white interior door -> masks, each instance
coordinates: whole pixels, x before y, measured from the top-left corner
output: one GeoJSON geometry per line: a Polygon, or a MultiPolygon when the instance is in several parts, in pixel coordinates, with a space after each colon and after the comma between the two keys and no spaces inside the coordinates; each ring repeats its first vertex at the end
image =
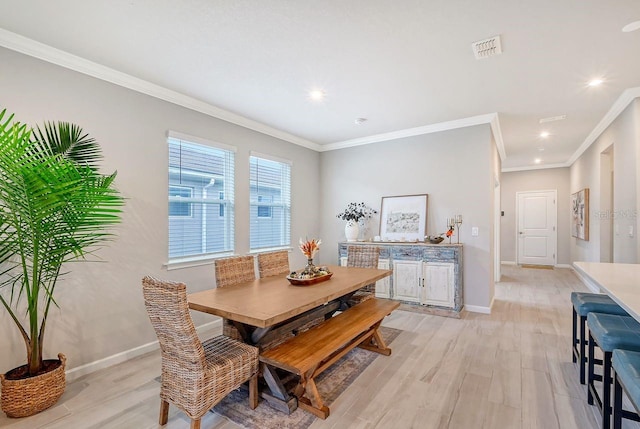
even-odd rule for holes
{"type": "Polygon", "coordinates": [[[518,258],[518,264],[556,265],[557,230],[556,232],[557,217],[556,190],[547,191],[518,192],[517,196],[518,226],[517,224],[518,258]]]}

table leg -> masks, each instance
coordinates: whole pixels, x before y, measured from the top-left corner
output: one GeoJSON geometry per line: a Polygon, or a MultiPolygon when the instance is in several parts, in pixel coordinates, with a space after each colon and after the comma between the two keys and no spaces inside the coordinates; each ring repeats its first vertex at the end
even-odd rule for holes
{"type": "Polygon", "coordinates": [[[262,392],[261,396],[273,407],[288,414],[294,411],[298,407],[297,397],[289,395],[289,394],[280,379],[275,369],[266,364],[262,364],[262,374],[270,392],[262,392]]]}

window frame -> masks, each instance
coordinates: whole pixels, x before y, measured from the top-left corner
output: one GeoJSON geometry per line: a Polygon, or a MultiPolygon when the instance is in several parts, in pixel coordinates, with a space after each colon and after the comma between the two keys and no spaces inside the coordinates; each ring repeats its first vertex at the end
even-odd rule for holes
{"type": "MultiPolygon", "coordinates": [[[[189,200],[191,213],[194,217],[194,204],[200,204],[204,213],[209,205],[220,205],[224,210],[224,216],[215,216],[217,212],[213,212],[215,217],[223,220],[223,236],[221,240],[223,249],[214,251],[204,251],[210,245],[207,241],[207,230],[210,225],[203,219],[202,227],[199,231],[202,236],[201,244],[203,252],[171,256],[171,220],[186,219],[186,216],[167,216],[169,223],[167,229],[167,255],[168,261],[163,265],[168,270],[208,264],[213,262],[217,258],[230,256],[235,254],[236,245],[235,240],[235,161],[237,151],[235,147],[174,131],[168,131],[166,142],[169,151],[172,144],[183,144],[201,147],[200,150],[224,151],[211,156],[222,156],[222,172],[221,180],[223,184],[222,192],[226,199],[209,199],[194,197],[195,187],[189,200]]],[[[176,168],[180,172],[185,171],[185,166],[181,164],[176,167],[172,160],[170,151],[170,156],[168,160],[168,171],[169,175],[176,173],[176,168]]],[[[170,187],[191,187],[176,183],[171,183],[172,179],[169,177],[167,190],[169,198],[171,204],[170,187]]],[[[211,173],[212,176],[221,177],[216,173],[211,173]]]]}
{"type": "Polygon", "coordinates": [[[270,155],[251,151],[249,158],[249,219],[250,223],[249,234],[249,253],[257,253],[272,250],[287,249],[291,249],[291,201],[291,192],[293,163],[289,160],[270,155]],[[258,179],[251,180],[253,158],[260,159],[281,164],[287,167],[286,171],[281,166],[281,175],[286,174],[287,183],[280,182],[278,188],[280,195],[280,201],[274,204],[274,195],[266,195],[259,191],[259,183],[258,179]],[[252,246],[254,228],[258,227],[261,220],[268,222],[268,219],[273,219],[273,207],[282,208],[282,221],[284,225],[280,233],[280,244],[268,243],[270,244],[260,247],[256,247],[252,246]],[[258,209],[263,202],[259,199],[269,197],[271,201],[267,203],[271,217],[266,217],[258,216],[258,209]],[[251,216],[252,206],[256,206],[256,212],[255,219],[251,216]],[[255,192],[251,191],[255,186],[255,192]]]}

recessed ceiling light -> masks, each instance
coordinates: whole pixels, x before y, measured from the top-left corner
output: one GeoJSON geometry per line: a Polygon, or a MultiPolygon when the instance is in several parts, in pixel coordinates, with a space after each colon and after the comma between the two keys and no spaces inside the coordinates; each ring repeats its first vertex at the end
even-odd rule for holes
{"type": "Polygon", "coordinates": [[[535,160],[534,158],[534,163],[536,164],[540,164],[542,161],[542,159],[540,158],[536,158],[535,160]]]}
{"type": "Polygon", "coordinates": [[[592,87],[593,87],[601,85],[603,82],[603,80],[601,79],[597,78],[592,80],[587,84],[592,87]]]}
{"type": "Polygon", "coordinates": [[[544,131],[540,133],[540,137],[543,138],[548,138],[550,134],[549,132],[545,131],[544,131]]]}
{"type": "Polygon", "coordinates": [[[622,30],[624,32],[631,32],[640,29],[640,21],[634,21],[636,22],[632,22],[623,27],[622,30]]]}
{"type": "Polygon", "coordinates": [[[313,89],[308,92],[308,95],[310,99],[316,101],[320,101],[324,99],[325,97],[325,93],[323,90],[319,89],[313,89]]]}

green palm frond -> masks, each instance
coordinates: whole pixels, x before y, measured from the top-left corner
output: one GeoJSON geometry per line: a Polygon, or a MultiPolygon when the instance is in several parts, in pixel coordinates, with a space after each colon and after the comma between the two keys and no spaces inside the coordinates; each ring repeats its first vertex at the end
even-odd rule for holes
{"type": "Polygon", "coordinates": [[[29,127],[13,121],[13,115],[9,115],[3,110],[0,114],[0,302],[7,310],[19,329],[25,341],[30,373],[36,373],[42,362],[42,345],[47,315],[51,304],[56,305],[53,292],[63,264],[91,253],[96,247],[112,238],[109,228],[119,222],[123,200],[113,185],[116,174],[102,175],[98,173],[101,148],[76,125],[65,123],[46,123],[43,131],[38,127],[36,139],[29,127]],[[22,325],[16,313],[21,302],[26,306],[28,325],[22,325]]]}
{"type": "MultiPolygon", "coordinates": [[[[40,127],[36,127],[35,138],[35,143],[44,143],[44,148],[52,154],[60,154],[80,165],[86,165],[95,170],[98,168],[98,163],[102,159],[100,147],[96,141],[88,136],[79,126],[65,122],[46,122],[44,125],[44,132],[40,127]]],[[[43,149],[39,147],[39,152],[43,149]]]]}

